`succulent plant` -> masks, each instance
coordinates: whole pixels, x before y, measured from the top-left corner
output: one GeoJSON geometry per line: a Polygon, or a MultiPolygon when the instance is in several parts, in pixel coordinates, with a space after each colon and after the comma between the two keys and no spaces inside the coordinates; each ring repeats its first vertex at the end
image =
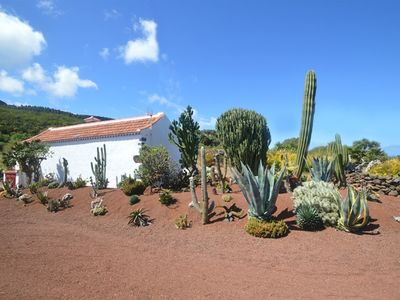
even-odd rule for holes
{"type": "Polygon", "coordinates": [[[233,203],[230,207],[224,205],[222,206],[216,206],[214,210],[221,209],[223,210],[222,214],[224,214],[224,219],[229,222],[231,222],[235,220],[235,218],[241,219],[241,218],[245,216],[245,214],[243,210],[237,207],[235,203],[233,203]]]}
{"type": "Polygon", "coordinates": [[[368,223],[370,218],[368,206],[367,201],[367,193],[366,189],[362,189],[358,192],[351,186],[349,186],[347,196],[344,201],[338,203],[340,206],[340,217],[337,228],[348,232],[355,232],[363,229],[368,223]]]}
{"type": "Polygon", "coordinates": [[[143,226],[147,226],[151,224],[149,217],[146,213],[145,215],[145,210],[144,208],[140,208],[131,212],[129,216],[127,217],[129,218],[128,225],[130,225],[138,227],[143,226]]]}
{"type": "Polygon", "coordinates": [[[107,188],[108,182],[108,180],[106,176],[106,165],[107,161],[106,146],[104,143],[102,148],[97,147],[97,157],[94,157],[95,163],[91,162],[91,167],[95,180],[93,184],[91,185],[94,185],[96,189],[103,189],[107,188]]]}
{"type": "Polygon", "coordinates": [[[335,134],[335,142],[330,143],[329,146],[330,151],[335,155],[336,159],[334,172],[335,176],[339,182],[339,186],[346,187],[347,185],[345,173],[345,169],[349,163],[349,158],[348,149],[347,147],[342,145],[341,138],[339,134],[335,134]]]}
{"type": "Polygon", "coordinates": [[[59,200],[49,200],[47,206],[47,210],[50,212],[55,212],[59,211],[60,207],[60,205],[59,200]]]}
{"type": "Polygon", "coordinates": [[[248,205],[248,216],[257,218],[263,220],[269,220],[276,208],[275,206],[281,182],[286,171],[286,167],[281,171],[279,175],[275,176],[275,167],[274,165],[269,169],[263,166],[261,161],[258,168],[258,174],[257,176],[253,174],[249,166],[242,164],[242,174],[235,168],[231,169],[233,174],[240,187],[243,194],[248,205]]]}
{"type": "Polygon", "coordinates": [[[108,212],[107,208],[103,205],[103,199],[99,197],[92,201],[91,202],[91,208],[90,212],[95,216],[104,215],[108,212]]]}
{"type": "Polygon", "coordinates": [[[188,220],[188,216],[186,214],[184,215],[180,215],[175,221],[175,225],[177,229],[185,230],[186,229],[191,227],[191,221],[188,220]]]}
{"type": "Polygon", "coordinates": [[[133,205],[138,203],[139,201],[140,203],[140,199],[138,195],[132,195],[129,199],[130,206],[131,205],[133,205]]]}
{"type": "Polygon", "coordinates": [[[36,195],[37,195],[39,201],[42,205],[46,205],[48,202],[49,201],[48,194],[47,192],[42,192],[38,191],[36,195]]]}
{"type": "Polygon", "coordinates": [[[172,198],[171,191],[168,189],[163,189],[160,191],[159,198],[160,203],[167,206],[173,203],[174,201],[173,196],[172,198]]]}
{"type": "Polygon", "coordinates": [[[310,168],[312,179],[315,181],[320,181],[329,182],[331,178],[332,172],[333,169],[335,165],[336,159],[329,161],[328,158],[320,157],[313,157],[311,163],[311,168],[310,168]]]}
{"type": "Polygon", "coordinates": [[[321,218],[318,213],[317,209],[311,205],[303,204],[297,208],[296,213],[297,218],[296,220],[297,224],[301,229],[311,231],[315,231],[320,229],[324,227],[323,222],[321,218]]]}
{"type": "Polygon", "coordinates": [[[302,205],[310,205],[316,209],[324,224],[324,226],[336,226],[337,222],[339,218],[339,206],[338,202],[340,199],[340,194],[332,183],[310,181],[303,183],[303,185],[296,188],[293,193],[293,204],[295,211],[302,205]]]}

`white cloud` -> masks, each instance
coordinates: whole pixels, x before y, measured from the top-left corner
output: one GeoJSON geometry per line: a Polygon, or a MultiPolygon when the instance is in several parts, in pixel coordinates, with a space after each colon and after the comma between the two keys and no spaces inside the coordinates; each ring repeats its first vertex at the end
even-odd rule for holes
{"type": "Polygon", "coordinates": [[[103,48],[99,53],[100,56],[105,60],[107,59],[110,53],[109,49],[107,48],[103,48]]]}
{"type": "Polygon", "coordinates": [[[184,111],[185,109],[184,107],[167,99],[166,97],[161,96],[157,94],[153,94],[148,96],[148,101],[151,103],[157,103],[161,105],[163,105],[167,107],[172,108],[177,112],[180,113],[184,111]]]}
{"type": "Polygon", "coordinates": [[[36,7],[40,9],[44,14],[49,15],[55,17],[62,15],[62,11],[58,9],[57,8],[53,0],[41,0],[37,1],[36,7]]]}
{"type": "Polygon", "coordinates": [[[54,73],[52,78],[48,76],[46,76],[45,71],[40,64],[36,63],[30,67],[24,70],[22,74],[23,79],[34,84],[40,89],[48,93],[50,96],[59,98],[66,97],[72,97],[76,95],[78,88],[96,88],[97,90],[97,85],[93,81],[79,78],[79,67],[73,67],[69,68],[64,66],[59,66],[54,73]]]}
{"type": "Polygon", "coordinates": [[[8,14],[4,12],[0,11],[0,67],[9,68],[21,66],[27,64],[31,61],[32,57],[40,54],[46,45],[45,39],[42,33],[34,30],[29,24],[21,20],[17,17],[8,14]]]}
{"type": "Polygon", "coordinates": [[[22,94],[24,91],[24,83],[21,81],[10,76],[8,76],[8,74],[5,70],[1,70],[0,73],[0,91],[1,91],[17,95],[22,94]]]}
{"type": "Polygon", "coordinates": [[[199,124],[201,129],[214,129],[217,121],[217,118],[213,117],[208,118],[200,117],[199,116],[198,120],[197,120],[199,124]]]}
{"type": "Polygon", "coordinates": [[[144,62],[146,61],[157,62],[159,58],[159,48],[156,36],[157,29],[157,25],[154,21],[150,20],[145,20],[141,19],[138,24],[133,25],[135,30],[140,30],[144,36],[143,38],[139,38],[135,40],[131,40],[127,42],[127,44],[120,49],[123,58],[126,64],[129,64],[133,62],[144,62]]]}
{"type": "Polygon", "coordinates": [[[116,9],[113,9],[109,10],[105,10],[104,13],[104,20],[107,21],[111,19],[115,19],[120,17],[121,15],[116,9]]]}

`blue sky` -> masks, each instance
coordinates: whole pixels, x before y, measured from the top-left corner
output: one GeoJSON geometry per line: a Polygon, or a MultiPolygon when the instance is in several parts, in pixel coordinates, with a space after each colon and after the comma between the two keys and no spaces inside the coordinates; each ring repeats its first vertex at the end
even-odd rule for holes
{"type": "Polygon", "coordinates": [[[340,133],[344,142],[348,144],[364,137],[378,141],[385,147],[400,144],[400,134],[398,125],[400,106],[400,3],[396,1],[207,1],[130,1],[20,0],[0,1],[0,99],[13,103],[48,106],[77,113],[100,115],[119,118],[163,111],[172,119],[177,118],[181,110],[189,104],[195,108],[197,119],[203,128],[213,128],[216,118],[229,108],[238,107],[256,110],[266,117],[274,143],[285,138],[297,136],[299,132],[305,75],[308,69],[315,69],[317,76],[316,112],[311,146],[322,145],[334,139],[335,133],[340,133]]]}

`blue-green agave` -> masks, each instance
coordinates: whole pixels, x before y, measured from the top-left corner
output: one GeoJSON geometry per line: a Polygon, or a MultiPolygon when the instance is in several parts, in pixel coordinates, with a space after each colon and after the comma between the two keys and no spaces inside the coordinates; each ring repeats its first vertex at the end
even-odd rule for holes
{"type": "Polygon", "coordinates": [[[286,167],[281,171],[279,175],[275,176],[275,167],[274,165],[269,169],[263,166],[261,162],[259,164],[257,176],[253,174],[249,166],[245,165],[241,162],[242,170],[241,174],[236,168],[232,168],[233,174],[242,191],[248,206],[248,216],[263,220],[268,220],[271,218],[274,211],[277,198],[281,182],[286,171],[286,167]]]}
{"type": "Polygon", "coordinates": [[[338,223],[338,229],[343,230],[349,232],[355,232],[360,230],[364,228],[368,223],[370,218],[369,215],[369,211],[367,201],[367,190],[364,188],[357,192],[352,186],[348,186],[348,193],[346,199],[340,203],[339,208],[340,217],[338,223]]]}
{"type": "Polygon", "coordinates": [[[335,166],[336,158],[331,161],[328,160],[328,158],[320,157],[313,157],[311,163],[311,167],[310,169],[313,182],[314,181],[321,181],[328,182],[330,181],[333,169],[335,166]]]}

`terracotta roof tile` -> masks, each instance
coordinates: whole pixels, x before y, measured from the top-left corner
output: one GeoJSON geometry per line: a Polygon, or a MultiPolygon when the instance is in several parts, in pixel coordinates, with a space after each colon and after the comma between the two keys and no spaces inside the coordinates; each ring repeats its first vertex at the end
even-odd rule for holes
{"type": "Polygon", "coordinates": [[[50,128],[26,140],[27,141],[39,140],[45,142],[54,142],[72,140],[89,139],[114,136],[137,134],[142,130],[150,127],[165,116],[164,113],[159,113],[155,115],[139,117],[127,119],[104,121],[95,122],[55,128],[50,128]]]}

